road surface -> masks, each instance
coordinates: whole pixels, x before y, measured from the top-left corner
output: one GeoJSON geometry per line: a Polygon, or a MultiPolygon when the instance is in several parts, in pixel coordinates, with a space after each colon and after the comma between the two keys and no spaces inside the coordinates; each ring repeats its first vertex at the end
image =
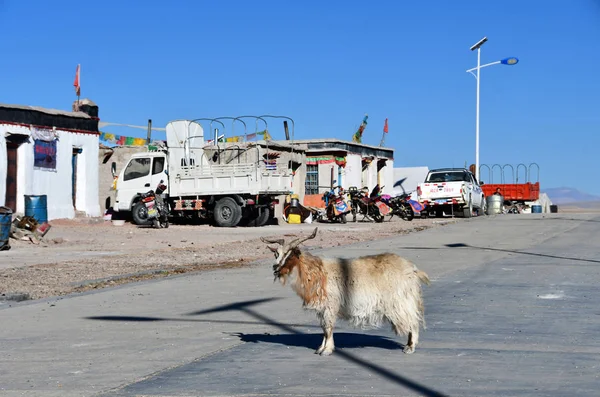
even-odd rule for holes
{"type": "Polygon", "coordinates": [[[314,314],[302,311],[300,299],[288,288],[273,283],[270,263],[264,262],[250,268],[208,272],[136,284],[79,295],[0,307],[0,396],[259,396],[270,395],[293,396],[460,396],[538,396],[597,395],[600,370],[600,308],[600,255],[597,248],[600,234],[600,216],[589,214],[527,214],[484,217],[388,239],[317,251],[328,256],[353,256],[391,251],[409,258],[430,275],[433,283],[424,289],[427,329],[422,334],[415,355],[403,355],[401,347],[406,340],[395,337],[388,326],[377,330],[355,330],[340,322],[334,335],[337,349],[329,358],[312,354],[322,340],[314,314]]]}

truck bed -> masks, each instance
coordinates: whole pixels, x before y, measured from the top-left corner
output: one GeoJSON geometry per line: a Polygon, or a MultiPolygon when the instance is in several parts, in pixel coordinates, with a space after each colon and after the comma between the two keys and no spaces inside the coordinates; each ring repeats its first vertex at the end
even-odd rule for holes
{"type": "Polygon", "coordinates": [[[539,182],[533,183],[527,182],[529,183],[517,184],[486,184],[481,187],[486,196],[493,195],[497,188],[500,188],[500,191],[505,200],[516,201],[534,201],[539,199],[540,189],[539,182]]]}
{"type": "Polygon", "coordinates": [[[285,163],[268,169],[252,163],[242,163],[240,164],[224,164],[181,167],[180,172],[171,180],[170,195],[174,197],[181,196],[196,196],[202,191],[202,195],[223,194],[289,194],[291,188],[292,176],[285,163]]]}

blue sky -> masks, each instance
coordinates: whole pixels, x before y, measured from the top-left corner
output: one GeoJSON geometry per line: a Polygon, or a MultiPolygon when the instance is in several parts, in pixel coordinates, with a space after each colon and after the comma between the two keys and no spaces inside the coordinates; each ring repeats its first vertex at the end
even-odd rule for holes
{"type": "MultiPolygon", "coordinates": [[[[28,0],[0,0],[0,23],[4,31],[0,46],[0,102],[68,109],[75,98],[72,84],[76,65],[82,64],[82,97],[88,97],[100,105],[100,118],[107,122],[144,125],[150,117],[155,126],[164,126],[170,119],[271,114],[293,117],[297,139],[330,137],[349,140],[367,112],[370,118],[362,142],[379,146],[385,117],[390,119],[386,145],[395,149],[395,166],[463,166],[475,162],[475,78],[464,71],[476,65],[476,54],[468,48],[484,36],[490,38],[482,49],[482,64],[515,55],[520,61],[516,66],[494,66],[481,70],[481,164],[539,164],[542,188],[569,186],[600,195],[596,168],[600,139],[600,0],[408,1],[200,1],[105,1],[99,2],[28,0]]],[[[105,132],[144,137],[144,130],[105,128],[105,132]]],[[[275,138],[284,136],[279,122],[268,124],[275,138]]],[[[481,180],[490,180],[485,170],[481,180]]]]}

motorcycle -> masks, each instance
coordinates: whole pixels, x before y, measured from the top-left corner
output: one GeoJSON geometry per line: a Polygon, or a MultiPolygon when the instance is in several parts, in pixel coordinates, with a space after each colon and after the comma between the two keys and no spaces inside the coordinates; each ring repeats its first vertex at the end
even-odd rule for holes
{"type": "Polygon", "coordinates": [[[336,221],[340,221],[342,223],[347,223],[346,215],[351,212],[351,208],[348,204],[344,198],[345,194],[341,186],[335,186],[328,191],[324,193],[322,199],[325,203],[325,214],[327,218],[330,222],[336,221]],[[338,194],[335,193],[335,189],[338,189],[338,194]]]}
{"type": "Polygon", "coordinates": [[[383,222],[385,215],[389,214],[391,210],[390,206],[386,202],[390,196],[386,195],[381,195],[381,191],[384,187],[380,187],[378,183],[373,189],[368,197],[369,215],[371,217],[377,222],[383,222]]]}
{"type": "Polygon", "coordinates": [[[169,228],[169,222],[168,220],[169,212],[168,204],[163,200],[162,193],[168,188],[161,179],[155,190],[151,190],[145,193],[141,194],[141,202],[143,206],[138,211],[139,215],[145,208],[146,216],[146,223],[151,223],[156,228],[169,228]]]}
{"type": "Polygon", "coordinates": [[[411,200],[411,193],[407,193],[402,185],[406,178],[395,182],[394,187],[401,186],[403,193],[391,199],[390,202],[392,209],[392,217],[396,215],[407,221],[412,221],[416,215],[425,218],[427,215],[424,205],[415,200],[411,200]]]}
{"type": "Polygon", "coordinates": [[[351,206],[351,212],[353,216],[353,221],[356,222],[358,213],[359,214],[363,215],[363,219],[367,219],[370,221],[381,222],[384,220],[384,216],[390,212],[390,208],[383,200],[379,193],[380,189],[378,184],[369,195],[369,188],[365,187],[359,191],[356,187],[350,187],[348,191],[349,199],[351,206]]]}

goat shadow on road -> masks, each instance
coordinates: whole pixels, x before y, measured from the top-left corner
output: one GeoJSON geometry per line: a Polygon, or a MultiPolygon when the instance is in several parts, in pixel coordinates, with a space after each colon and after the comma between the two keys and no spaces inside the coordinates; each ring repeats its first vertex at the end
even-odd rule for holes
{"type": "MultiPolygon", "coordinates": [[[[231,333],[230,335],[237,337],[243,342],[254,343],[264,343],[277,344],[292,347],[299,347],[316,350],[322,342],[323,335],[319,333],[309,334],[300,333],[286,334],[272,334],[268,333],[258,334],[231,333]]],[[[393,339],[383,336],[343,332],[338,333],[334,333],[334,337],[336,349],[376,348],[391,350],[402,350],[404,345],[393,339]]]]}

